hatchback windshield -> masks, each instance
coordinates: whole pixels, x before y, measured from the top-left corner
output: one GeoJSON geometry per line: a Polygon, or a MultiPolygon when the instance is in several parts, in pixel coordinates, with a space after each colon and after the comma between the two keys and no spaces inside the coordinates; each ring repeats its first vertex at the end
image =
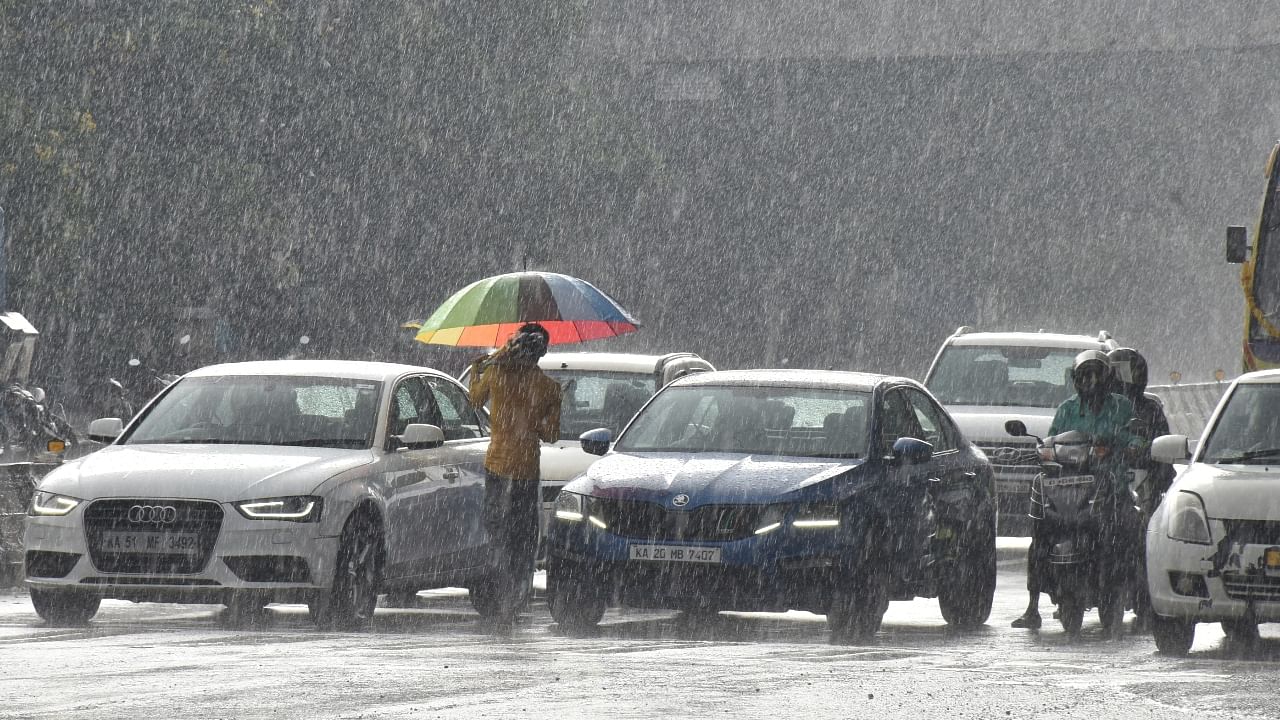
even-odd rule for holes
{"type": "Polygon", "coordinates": [[[1207,440],[1202,462],[1216,464],[1229,463],[1252,464],[1275,464],[1280,457],[1280,384],[1240,384],[1232,394],[1207,440]]]}
{"type": "Polygon", "coordinates": [[[209,443],[287,445],[344,448],[371,448],[381,387],[381,382],[340,378],[284,376],[221,376],[185,378],[172,387],[125,438],[122,444],[167,443],[209,443]]]}
{"type": "Polygon", "coordinates": [[[950,346],[944,350],[928,383],[928,388],[940,402],[946,405],[1013,406],[1055,408],[1073,394],[1071,371],[1075,357],[1083,349],[1004,346],[950,346]]]}
{"type": "Polygon", "coordinates": [[[615,446],[618,451],[629,452],[652,451],[713,452],[810,457],[857,458],[865,456],[868,442],[869,393],[858,391],[785,387],[765,387],[694,386],[670,388],[657,396],[637,417],[615,446]]]}
{"type": "Polygon", "coordinates": [[[620,433],[639,409],[655,392],[655,376],[651,373],[636,373],[574,370],[548,370],[547,374],[561,384],[563,391],[560,426],[561,440],[576,440],[583,432],[602,427],[608,428],[616,434],[620,433]]]}

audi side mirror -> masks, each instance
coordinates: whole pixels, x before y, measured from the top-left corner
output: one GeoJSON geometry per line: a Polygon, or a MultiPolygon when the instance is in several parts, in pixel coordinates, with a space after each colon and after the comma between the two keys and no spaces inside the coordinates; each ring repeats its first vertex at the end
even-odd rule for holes
{"type": "Polygon", "coordinates": [[[445,438],[442,429],[434,425],[414,423],[407,425],[403,433],[398,436],[395,436],[402,448],[411,450],[435,448],[443,445],[445,438]]]}
{"type": "Polygon", "coordinates": [[[109,443],[114,441],[122,432],[124,423],[122,419],[118,418],[100,418],[92,421],[89,425],[86,433],[89,440],[102,443],[109,443]]]}

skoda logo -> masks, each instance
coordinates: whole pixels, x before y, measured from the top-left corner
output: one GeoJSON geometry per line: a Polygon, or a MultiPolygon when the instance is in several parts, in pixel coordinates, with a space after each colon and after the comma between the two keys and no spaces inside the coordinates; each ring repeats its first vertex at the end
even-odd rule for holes
{"type": "Polygon", "coordinates": [[[680,494],[672,498],[672,505],[676,507],[682,507],[688,504],[690,497],[686,494],[680,494]]]}
{"type": "Polygon", "coordinates": [[[177,511],[175,507],[171,506],[135,505],[129,508],[127,518],[131,523],[160,525],[165,524],[171,524],[177,519],[177,511]]]}

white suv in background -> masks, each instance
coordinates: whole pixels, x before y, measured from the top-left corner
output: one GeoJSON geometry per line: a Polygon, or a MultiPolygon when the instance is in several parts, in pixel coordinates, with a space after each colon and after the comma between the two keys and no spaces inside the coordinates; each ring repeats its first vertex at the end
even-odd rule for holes
{"type": "Polygon", "coordinates": [[[677,378],[694,373],[716,370],[710,363],[694,353],[682,352],[656,355],[589,352],[549,353],[540,360],[539,367],[562,386],[563,392],[559,440],[551,446],[542,446],[541,475],[544,524],[554,511],[554,502],[564,484],[586,471],[587,467],[600,457],[583,452],[578,438],[584,432],[598,428],[608,428],[616,439],[644,403],[666,384],[677,378]]]}
{"type": "Polygon", "coordinates": [[[1086,350],[1109,351],[1119,346],[1105,330],[1093,336],[1039,332],[979,332],[964,325],[944,341],[928,371],[924,383],[955,420],[965,436],[986,453],[995,473],[1001,535],[1028,535],[1031,528],[1027,513],[1031,479],[1040,471],[1034,439],[1009,437],[1003,425],[1009,419],[1023,420],[1030,434],[1045,436],[1058,406],[1074,393],[1071,372],[1075,355],[1086,350]]]}

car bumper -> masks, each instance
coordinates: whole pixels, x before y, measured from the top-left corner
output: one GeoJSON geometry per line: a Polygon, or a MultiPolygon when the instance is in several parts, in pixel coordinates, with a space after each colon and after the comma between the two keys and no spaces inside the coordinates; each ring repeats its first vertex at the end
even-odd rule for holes
{"type": "Polygon", "coordinates": [[[106,554],[101,547],[91,547],[92,532],[87,531],[81,507],[66,517],[29,517],[24,538],[25,581],[29,587],[44,589],[81,589],[104,597],[144,601],[187,602],[225,602],[233,596],[256,595],[265,602],[303,602],[318,589],[331,585],[339,538],[321,536],[319,523],[247,520],[225,505],[221,523],[205,550],[189,555],[159,555],[140,553],[106,554]]]}
{"type": "Polygon", "coordinates": [[[834,581],[843,576],[841,558],[849,557],[848,547],[839,542],[836,532],[830,529],[786,530],[724,542],[693,541],[685,542],[626,538],[592,528],[588,523],[554,521],[549,538],[549,564],[558,567],[566,576],[603,584],[617,603],[631,607],[674,608],[709,605],[721,610],[774,611],[797,609],[825,613],[834,581]],[[632,557],[633,548],[664,549],[665,559],[641,559],[632,557]],[[675,547],[684,551],[686,556],[716,556],[716,562],[670,559],[675,547]]]}
{"type": "Polygon", "coordinates": [[[1152,531],[1147,537],[1147,564],[1148,586],[1154,611],[1160,615],[1203,622],[1213,622],[1238,619],[1248,616],[1262,622],[1280,622],[1280,571],[1264,571],[1263,554],[1271,545],[1236,545],[1227,564],[1220,571],[1215,568],[1214,556],[1218,545],[1201,545],[1168,539],[1161,531],[1152,531]]]}

